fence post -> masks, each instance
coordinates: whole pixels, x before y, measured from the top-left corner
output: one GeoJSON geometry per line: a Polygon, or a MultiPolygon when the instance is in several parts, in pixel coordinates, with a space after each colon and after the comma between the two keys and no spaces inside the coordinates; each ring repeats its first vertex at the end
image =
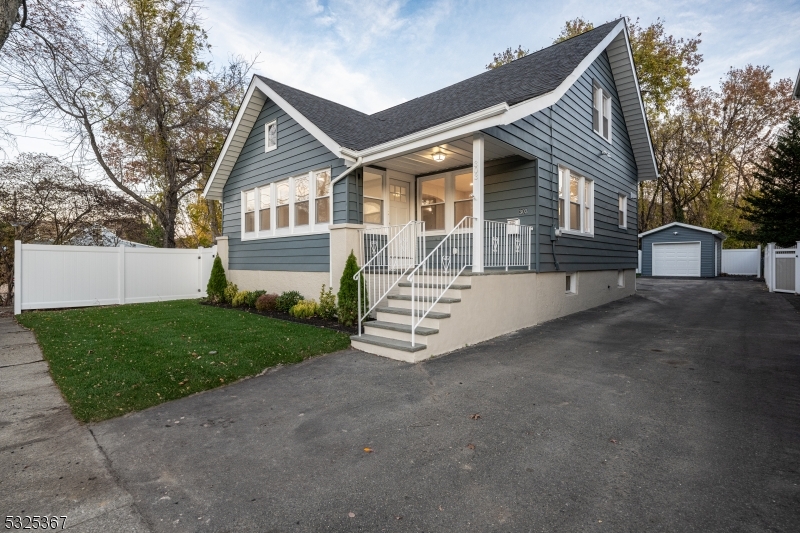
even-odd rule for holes
{"type": "Polygon", "coordinates": [[[800,296],[800,241],[797,241],[795,251],[795,294],[800,296]]]}
{"type": "Polygon", "coordinates": [[[22,244],[20,240],[15,240],[14,244],[15,248],[14,273],[14,314],[17,315],[21,314],[22,308],[22,244]]]}
{"type": "Polygon", "coordinates": [[[762,276],[762,266],[761,268],[762,260],[762,253],[761,246],[759,243],[757,246],[757,254],[758,258],[757,265],[757,278],[761,278],[762,276]]]}
{"type": "Polygon", "coordinates": [[[125,246],[119,246],[119,257],[118,280],[119,304],[121,305],[125,304],[125,246]]]}
{"type": "Polygon", "coordinates": [[[775,264],[775,259],[774,255],[776,243],[768,243],[767,246],[765,256],[765,278],[767,273],[769,274],[767,281],[769,292],[774,292],[775,264]]]}

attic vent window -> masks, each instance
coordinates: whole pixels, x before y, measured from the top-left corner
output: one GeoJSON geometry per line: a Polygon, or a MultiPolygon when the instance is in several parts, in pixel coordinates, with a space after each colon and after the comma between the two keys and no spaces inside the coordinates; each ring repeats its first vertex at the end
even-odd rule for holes
{"type": "Polygon", "coordinates": [[[593,130],[610,143],[611,139],[611,96],[599,86],[596,83],[593,87],[593,130]]]}
{"type": "Polygon", "coordinates": [[[277,148],[277,121],[275,120],[265,125],[265,152],[271,151],[277,148]]]}

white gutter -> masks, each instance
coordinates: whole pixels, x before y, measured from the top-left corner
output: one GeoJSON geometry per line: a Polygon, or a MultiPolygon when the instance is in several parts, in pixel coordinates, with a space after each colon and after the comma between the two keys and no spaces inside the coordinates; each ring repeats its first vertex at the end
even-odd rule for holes
{"type": "Polygon", "coordinates": [[[363,158],[359,156],[353,165],[343,172],[341,174],[331,181],[331,186],[339,181],[343,178],[347,176],[350,172],[358,168],[363,162],[363,158]]]}

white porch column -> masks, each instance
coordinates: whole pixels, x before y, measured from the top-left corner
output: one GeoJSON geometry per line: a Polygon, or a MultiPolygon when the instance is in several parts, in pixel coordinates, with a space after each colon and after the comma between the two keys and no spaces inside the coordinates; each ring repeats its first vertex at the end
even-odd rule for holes
{"type": "Polygon", "coordinates": [[[473,135],[473,217],[475,218],[473,232],[473,261],[472,272],[484,272],[484,225],[484,155],[485,151],[484,138],[482,134],[477,133],[473,135]]]}

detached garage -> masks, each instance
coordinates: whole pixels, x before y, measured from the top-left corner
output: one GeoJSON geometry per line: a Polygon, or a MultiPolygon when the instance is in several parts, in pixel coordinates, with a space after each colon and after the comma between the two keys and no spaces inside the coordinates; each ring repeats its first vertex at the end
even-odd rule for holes
{"type": "Polygon", "coordinates": [[[714,277],[719,274],[721,266],[722,242],[727,236],[719,231],[675,222],[640,234],[642,258],[641,270],[642,276],[705,277],[714,277]]]}

